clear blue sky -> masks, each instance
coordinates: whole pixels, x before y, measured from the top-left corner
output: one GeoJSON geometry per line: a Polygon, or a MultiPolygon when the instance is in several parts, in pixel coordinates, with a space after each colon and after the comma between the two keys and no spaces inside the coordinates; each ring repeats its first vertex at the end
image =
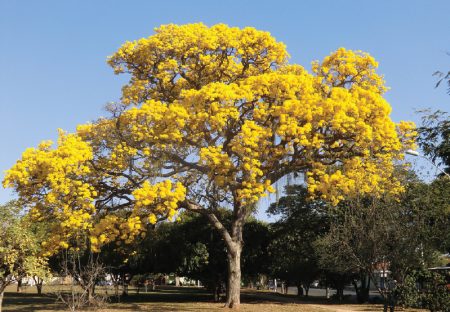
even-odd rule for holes
{"type": "MultiPolygon", "coordinates": [[[[18,159],[25,148],[36,145],[43,139],[55,139],[57,127],[73,131],[76,125],[95,119],[103,114],[102,108],[106,102],[119,100],[121,85],[126,81],[125,77],[115,76],[105,62],[106,57],[114,52],[123,42],[151,35],[154,27],[161,24],[203,22],[208,25],[223,23],[238,27],[251,26],[268,31],[286,44],[293,63],[298,63],[308,68],[311,61],[322,58],[339,47],[364,50],[373,55],[380,63],[379,72],[384,75],[390,90],[386,96],[393,108],[392,118],[396,121],[403,119],[418,121],[415,109],[428,107],[450,111],[450,96],[446,95],[444,88],[434,89],[435,79],[431,74],[437,70],[450,70],[450,37],[450,0],[420,1],[360,1],[282,1],[193,1],[67,1],[24,1],[0,0],[0,141],[0,172],[6,170],[18,159]]],[[[11,191],[0,189],[0,203],[11,198],[11,191]]]]}

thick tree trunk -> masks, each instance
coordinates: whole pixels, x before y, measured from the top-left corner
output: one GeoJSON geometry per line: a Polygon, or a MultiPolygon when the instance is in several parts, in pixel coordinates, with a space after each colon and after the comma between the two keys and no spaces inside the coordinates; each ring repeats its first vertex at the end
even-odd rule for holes
{"type": "Polygon", "coordinates": [[[241,205],[238,199],[235,198],[235,202],[233,210],[233,219],[230,232],[225,227],[214,212],[205,213],[203,208],[196,204],[190,202],[186,202],[187,209],[205,214],[213,226],[218,230],[225,242],[227,247],[228,268],[227,291],[227,297],[225,307],[236,309],[239,309],[240,303],[241,270],[241,255],[243,243],[242,237],[244,221],[247,214],[245,210],[241,205]]]}
{"type": "Polygon", "coordinates": [[[228,245],[228,272],[227,295],[227,300],[225,306],[229,308],[239,309],[240,303],[240,298],[241,276],[241,258],[242,245],[240,242],[234,244],[234,248],[230,248],[228,245]]]}

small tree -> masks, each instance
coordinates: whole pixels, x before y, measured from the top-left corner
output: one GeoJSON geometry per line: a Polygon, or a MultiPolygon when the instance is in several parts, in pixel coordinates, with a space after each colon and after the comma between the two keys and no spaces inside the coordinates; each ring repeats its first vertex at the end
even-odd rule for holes
{"type": "Polygon", "coordinates": [[[49,276],[48,270],[46,266],[46,259],[39,254],[40,249],[37,241],[33,234],[29,229],[26,223],[20,218],[21,210],[16,202],[10,202],[0,206],[0,298],[0,312],[1,310],[3,297],[6,286],[26,276],[38,276],[42,278],[49,276]]]}

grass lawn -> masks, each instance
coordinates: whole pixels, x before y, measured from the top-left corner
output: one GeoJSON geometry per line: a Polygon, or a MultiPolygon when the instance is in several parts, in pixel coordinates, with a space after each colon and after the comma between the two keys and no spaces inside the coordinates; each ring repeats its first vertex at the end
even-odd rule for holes
{"type": "MultiPolygon", "coordinates": [[[[172,287],[166,287],[153,292],[136,294],[135,290],[131,289],[129,297],[122,297],[120,302],[106,304],[105,308],[96,310],[102,312],[165,311],[184,311],[188,312],[201,311],[227,311],[222,308],[223,304],[211,302],[211,295],[202,289],[185,287],[180,288],[172,287]]],[[[260,291],[242,290],[242,302],[240,311],[259,312],[279,311],[284,312],[347,312],[356,311],[361,312],[382,311],[382,305],[366,305],[330,304],[320,300],[299,301],[293,296],[286,296],[260,291]]],[[[4,296],[3,311],[10,312],[24,311],[23,312],[66,311],[61,303],[56,303],[55,296],[50,293],[56,289],[44,287],[44,296],[37,296],[35,287],[29,287],[21,293],[16,293],[14,287],[10,287],[4,296]]],[[[409,312],[421,310],[406,310],[409,312]]],[[[110,288],[109,293],[113,293],[110,288]]]]}

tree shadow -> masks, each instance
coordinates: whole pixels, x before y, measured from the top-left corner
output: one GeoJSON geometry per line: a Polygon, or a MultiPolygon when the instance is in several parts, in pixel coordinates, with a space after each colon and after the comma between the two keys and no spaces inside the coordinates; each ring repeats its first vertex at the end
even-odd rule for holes
{"type": "Polygon", "coordinates": [[[63,305],[56,302],[56,297],[51,295],[46,294],[40,296],[36,294],[26,293],[6,292],[4,297],[3,304],[3,311],[17,311],[32,312],[37,311],[43,307],[47,310],[59,310],[63,308],[63,305]]]}

